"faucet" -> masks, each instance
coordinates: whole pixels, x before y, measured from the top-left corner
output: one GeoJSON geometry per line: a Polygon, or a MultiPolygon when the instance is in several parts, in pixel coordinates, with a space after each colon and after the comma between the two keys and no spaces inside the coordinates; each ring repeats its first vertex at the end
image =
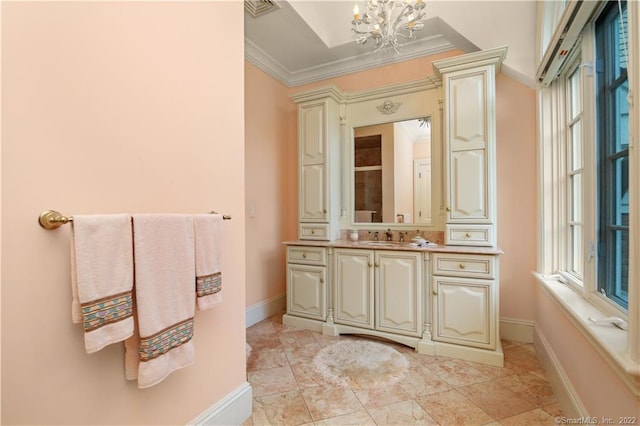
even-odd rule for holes
{"type": "Polygon", "coordinates": [[[379,241],[378,232],[376,232],[378,231],[374,232],[374,241],[379,241]]]}
{"type": "Polygon", "coordinates": [[[386,240],[388,241],[392,241],[393,234],[389,228],[386,232],[385,230],[386,240]]]}

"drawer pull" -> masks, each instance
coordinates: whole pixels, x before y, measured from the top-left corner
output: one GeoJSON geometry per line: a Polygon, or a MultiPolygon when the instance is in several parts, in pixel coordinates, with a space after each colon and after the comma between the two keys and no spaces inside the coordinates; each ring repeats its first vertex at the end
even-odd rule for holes
{"type": "Polygon", "coordinates": [[[465,269],[465,264],[461,263],[459,265],[460,270],[461,269],[465,269]]]}
{"type": "Polygon", "coordinates": [[[437,295],[438,294],[436,290],[433,290],[432,293],[433,295],[437,295]]]}
{"type": "Polygon", "coordinates": [[[465,237],[468,238],[472,237],[471,236],[471,234],[467,232],[466,234],[465,232],[465,237]]]}
{"type": "Polygon", "coordinates": [[[449,212],[452,210],[448,207],[447,207],[444,209],[448,212],[449,212]]]}
{"type": "Polygon", "coordinates": [[[302,256],[302,258],[306,259],[307,257],[306,253],[303,253],[302,256]]]}
{"type": "Polygon", "coordinates": [[[320,278],[320,283],[323,284],[324,282],[324,278],[320,278]]]}
{"type": "Polygon", "coordinates": [[[312,229],[311,232],[312,235],[315,234],[315,230],[312,229]]]}
{"type": "Polygon", "coordinates": [[[377,267],[379,267],[379,263],[377,262],[375,262],[374,266],[377,267]]]}
{"type": "Polygon", "coordinates": [[[368,266],[371,267],[372,265],[372,263],[370,262],[368,262],[368,266]]]}

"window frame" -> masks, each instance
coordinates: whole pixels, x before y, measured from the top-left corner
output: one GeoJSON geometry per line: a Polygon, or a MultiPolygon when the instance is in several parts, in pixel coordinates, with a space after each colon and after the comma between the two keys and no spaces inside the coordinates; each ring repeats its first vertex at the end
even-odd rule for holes
{"type": "MultiPolygon", "coordinates": [[[[629,105],[629,128],[630,146],[635,142],[636,150],[630,150],[629,161],[629,301],[627,311],[615,304],[597,291],[597,262],[588,259],[592,241],[597,241],[597,228],[598,224],[596,190],[589,191],[583,196],[584,218],[583,251],[585,258],[582,286],[562,271],[564,266],[565,242],[558,236],[565,235],[563,202],[566,190],[561,181],[565,158],[559,143],[564,144],[564,101],[566,94],[562,78],[555,79],[551,85],[541,84],[537,91],[538,125],[538,214],[539,218],[537,270],[534,274],[542,287],[567,313],[592,345],[608,354],[608,360],[622,376],[634,392],[640,392],[640,367],[640,280],[635,276],[640,275],[640,211],[640,151],[637,147],[640,136],[640,124],[631,117],[637,117],[640,88],[640,66],[638,48],[634,41],[639,35],[640,5],[635,2],[627,2],[629,92],[635,93],[636,105],[629,105]],[[623,341],[618,340],[620,335],[597,334],[605,329],[589,327],[586,312],[599,312],[596,317],[615,315],[627,320],[629,326],[623,341]],[[628,349],[620,351],[620,343],[628,349]],[[621,353],[627,354],[620,358],[621,353]]],[[[583,187],[597,188],[596,126],[595,121],[596,108],[594,75],[595,51],[595,21],[607,5],[608,1],[599,1],[592,17],[584,27],[579,39],[558,76],[562,77],[581,55],[578,65],[583,73],[583,134],[584,172],[583,187]]],[[[545,24],[539,20],[538,33],[540,38],[545,24]]],[[[544,63],[539,63],[537,69],[544,69],[544,63]]]]}

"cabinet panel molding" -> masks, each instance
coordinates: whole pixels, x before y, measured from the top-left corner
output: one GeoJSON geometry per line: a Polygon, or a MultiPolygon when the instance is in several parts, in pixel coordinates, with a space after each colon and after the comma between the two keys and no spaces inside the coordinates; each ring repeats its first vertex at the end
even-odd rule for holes
{"type": "Polygon", "coordinates": [[[325,144],[325,136],[326,118],[325,113],[326,107],[324,102],[316,104],[306,105],[300,109],[301,132],[301,160],[303,165],[317,164],[321,164],[326,161],[325,144]]]}
{"type": "Polygon", "coordinates": [[[294,264],[289,264],[287,278],[287,309],[288,313],[300,316],[322,320],[326,320],[326,267],[294,264]]]}
{"type": "Polygon", "coordinates": [[[460,77],[452,77],[450,84],[450,109],[452,126],[451,131],[451,147],[453,151],[464,149],[470,149],[469,144],[476,142],[474,148],[483,148],[487,139],[486,116],[486,74],[482,72],[460,77]],[[475,108],[468,108],[472,104],[475,108]]]}
{"type": "Polygon", "coordinates": [[[413,253],[407,252],[403,253],[382,251],[376,253],[376,263],[377,267],[376,278],[376,328],[379,330],[417,336],[420,336],[422,319],[421,311],[422,289],[422,269],[420,253],[413,253]]]}
{"type": "Polygon", "coordinates": [[[485,149],[479,150],[453,152],[451,158],[451,176],[450,195],[451,202],[450,215],[450,222],[454,222],[457,220],[462,220],[466,222],[480,220],[489,220],[487,193],[488,184],[487,179],[485,149]]]}
{"type": "Polygon", "coordinates": [[[435,310],[437,314],[434,339],[439,341],[462,344],[481,348],[496,349],[496,326],[495,297],[493,289],[494,280],[478,280],[463,278],[455,278],[434,276],[433,285],[436,295],[436,305],[435,310]]]}
{"type": "Polygon", "coordinates": [[[302,167],[301,178],[301,187],[305,194],[304,200],[300,204],[300,221],[326,221],[327,206],[326,199],[326,189],[325,184],[326,178],[324,165],[311,165],[302,167]]]}
{"type": "Polygon", "coordinates": [[[335,323],[340,323],[374,329],[374,314],[373,261],[373,252],[362,250],[335,250],[335,289],[336,293],[335,304],[335,323]]]}

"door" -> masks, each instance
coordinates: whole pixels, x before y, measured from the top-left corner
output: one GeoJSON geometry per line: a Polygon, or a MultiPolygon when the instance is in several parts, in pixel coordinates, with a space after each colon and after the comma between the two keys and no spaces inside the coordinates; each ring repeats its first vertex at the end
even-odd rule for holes
{"type": "Polygon", "coordinates": [[[414,223],[419,224],[432,224],[432,204],[431,181],[431,165],[429,159],[419,159],[414,161],[414,223]]]}
{"type": "Polygon", "coordinates": [[[336,323],[372,329],[374,328],[374,275],[373,270],[374,254],[373,250],[336,249],[334,254],[335,260],[334,276],[335,290],[335,306],[334,319],[336,323]]]}
{"type": "Polygon", "coordinates": [[[325,287],[326,279],[326,266],[317,266],[293,264],[288,264],[287,269],[287,312],[292,315],[301,316],[324,321],[326,318],[326,291],[325,287]]]}
{"type": "Polygon", "coordinates": [[[495,284],[494,280],[473,279],[433,276],[433,283],[435,308],[434,329],[434,340],[488,349],[495,349],[497,336],[495,334],[496,327],[495,298],[494,292],[495,284]]]}
{"type": "Polygon", "coordinates": [[[421,294],[421,252],[376,251],[374,267],[375,267],[377,309],[376,314],[376,330],[413,336],[420,336],[422,322],[420,304],[422,299],[421,294]]]}

